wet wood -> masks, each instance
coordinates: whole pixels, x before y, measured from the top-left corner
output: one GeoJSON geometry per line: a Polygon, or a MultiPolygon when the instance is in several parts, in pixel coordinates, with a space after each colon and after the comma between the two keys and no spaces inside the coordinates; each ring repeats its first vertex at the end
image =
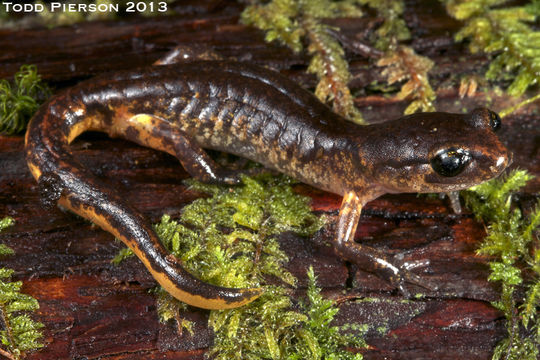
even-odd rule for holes
{"type": "MultiPolygon", "coordinates": [[[[332,226],[341,198],[298,184],[296,191],[313,197],[313,211],[329,216],[329,225],[310,240],[284,233],[279,240],[291,259],[288,268],[301,280],[297,296],[302,296],[306,282],[305,271],[312,264],[326,295],[337,299],[341,307],[338,323],[352,322],[371,325],[367,338],[370,348],[364,351],[366,359],[403,359],[440,358],[489,359],[495,344],[505,336],[503,318],[489,304],[498,294],[496,285],[487,282],[487,259],[475,255],[475,250],[485,234],[483,225],[474,220],[470,213],[452,214],[448,201],[410,195],[388,195],[367,204],[356,239],[394,254],[401,253],[411,261],[429,261],[428,265],[418,270],[421,275],[439,282],[441,288],[420,300],[406,301],[384,281],[373,275],[359,270],[336,257],[326,243],[333,235],[332,226]]],[[[86,221],[59,209],[47,211],[41,207],[36,185],[24,163],[22,136],[0,136],[0,217],[10,215],[17,223],[0,235],[0,241],[14,248],[16,256],[1,260],[1,265],[15,269],[15,279],[24,281],[24,291],[39,299],[41,307],[36,317],[46,325],[46,347],[30,359],[202,359],[212,340],[212,332],[206,328],[207,312],[195,309],[183,315],[196,323],[194,337],[185,332],[180,338],[171,324],[160,324],[157,319],[155,299],[148,291],[156,284],[138,261],[132,258],[119,266],[111,266],[110,259],[123,247],[108,234],[86,221]]],[[[275,44],[265,44],[261,32],[237,23],[241,6],[231,2],[201,1],[178,9],[183,14],[164,18],[128,19],[118,22],[87,23],[48,30],[42,28],[18,31],[0,30],[0,77],[10,77],[23,63],[36,63],[43,77],[59,89],[96,74],[150,64],[176,44],[207,44],[226,57],[273,67],[308,87],[314,87],[315,79],[305,73],[307,59],[275,44]]],[[[112,184],[119,192],[154,222],[164,213],[178,215],[183,207],[200,195],[186,188],[183,181],[188,176],[176,160],[168,155],[99,134],[85,134],[73,144],[76,157],[96,174],[112,184]]],[[[427,6],[422,2],[413,2],[405,17],[416,39],[411,43],[418,51],[431,57],[437,64],[430,76],[438,94],[437,109],[459,111],[485,104],[485,97],[491,98],[496,111],[516,101],[504,95],[477,93],[473,98],[459,99],[456,91],[461,75],[483,73],[487,63],[484,56],[470,56],[462,45],[454,43],[450,35],[460,25],[445,16],[437,1],[427,6]]],[[[531,107],[505,120],[500,136],[514,153],[514,167],[524,168],[536,175],[540,175],[540,122],[531,107]]],[[[407,103],[372,94],[356,100],[368,120],[374,122],[400,116],[407,103]]],[[[351,87],[358,89],[381,77],[380,72],[371,62],[349,52],[353,76],[351,87]]],[[[341,19],[332,21],[350,38],[364,33],[372,19],[360,20],[341,19]]],[[[524,208],[533,204],[540,183],[535,179],[517,199],[524,208]]]]}

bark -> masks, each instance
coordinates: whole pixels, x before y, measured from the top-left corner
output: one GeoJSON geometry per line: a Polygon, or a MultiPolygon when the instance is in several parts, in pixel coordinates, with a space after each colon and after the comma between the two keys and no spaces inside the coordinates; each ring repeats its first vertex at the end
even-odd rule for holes
{"type": "MultiPolygon", "coordinates": [[[[329,216],[329,225],[310,240],[286,233],[281,236],[282,246],[291,258],[288,268],[301,280],[297,296],[303,296],[308,266],[314,266],[325,295],[339,300],[341,309],[337,323],[351,322],[385,328],[385,332],[371,331],[366,335],[370,348],[364,351],[365,359],[489,359],[495,345],[506,336],[502,314],[488,304],[499,296],[497,285],[486,281],[489,271],[486,258],[474,254],[486,231],[467,211],[460,215],[453,214],[448,201],[405,194],[384,196],[366,205],[356,239],[391,253],[404,253],[409,260],[429,260],[429,264],[420,271],[422,275],[439,282],[442,286],[424,299],[407,301],[385,281],[341,261],[325,244],[334,236],[332,227],[341,198],[303,185],[297,185],[296,190],[313,198],[313,210],[329,216]],[[361,301],[369,297],[382,301],[361,301]]],[[[23,136],[0,136],[0,216],[14,217],[17,224],[0,234],[0,241],[16,250],[16,255],[1,261],[3,266],[15,269],[15,279],[24,281],[23,291],[37,298],[41,306],[36,318],[46,325],[46,347],[29,359],[203,359],[205,351],[212,342],[212,333],[206,326],[207,312],[193,308],[183,316],[195,322],[195,336],[185,332],[179,338],[173,325],[158,323],[154,296],[147,291],[156,285],[138,260],[130,259],[118,266],[111,265],[110,260],[122,247],[112,236],[86,221],[60,209],[45,210],[41,207],[37,186],[24,163],[23,136]]],[[[0,30],[0,78],[10,78],[22,64],[36,64],[42,76],[58,90],[91,76],[104,72],[149,65],[177,44],[206,44],[225,57],[272,67],[291,77],[308,88],[314,88],[315,79],[305,73],[308,58],[275,44],[264,43],[262,32],[238,23],[241,6],[230,2],[214,2],[207,0],[176,6],[181,15],[155,18],[129,18],[122,21],[85,23],[52,29],[38,28],[16,31],[0,30]]],[[[154,222],[164,213],[179,215],[182,207],[201,195],[186,188],[183,182],[188,176],[175,158],[122,140],[112,140],[101,134],[84,134],[73,144],[74,154],[84,165],[109,182],[131,203],[154,222]]],[[[517,101],[504,94],[479,92],[471,98],[459,99],[457,92],[460,76],[474,74],[482,76],[488,63],[486,56],[470,56],[464,45],[454,43],[451,36],[460,25],[446,16],[438,2],[411,1],[405,17],[414,37],[412,47],[436,61],[430,76],[438,95],[437,110],[459,112],[482,105],[489,96],[496,111],[517,101]]],[[[514,167],[524,168],[536,175],[540,173],[539,137],[540,123],[532,106],[504,120],[501,137],[514,154],[514,167]]],[[[356,102],[368,121],[376,122],[400,116],[407,103],[382,96],[371,95],[357,98],[356,102]]],[[[370,61],[348,52],[353,78],[351,85],[353,91],[381,78],[380,70],[370,61]]],[[[366,35],[373,18],[332,20],[347,36],[366,35]]],[[[534,204],[540,183],[534,179],[517,199],[519,206],[526,208],[534,204]]]]}

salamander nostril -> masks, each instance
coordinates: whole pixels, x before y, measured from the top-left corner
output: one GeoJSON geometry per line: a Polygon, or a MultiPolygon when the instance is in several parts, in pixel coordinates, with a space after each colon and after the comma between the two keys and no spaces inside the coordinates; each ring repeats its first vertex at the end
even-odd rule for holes
{"type": "Polygon", "coordinates": [[[508,153],[498,157],[495,162],[494,166],[490,166],[490,170],[495,173],[499,173],[508,167],[512,162],[513,161],[513,157],[512,153],[508,152],[508,153]]]}

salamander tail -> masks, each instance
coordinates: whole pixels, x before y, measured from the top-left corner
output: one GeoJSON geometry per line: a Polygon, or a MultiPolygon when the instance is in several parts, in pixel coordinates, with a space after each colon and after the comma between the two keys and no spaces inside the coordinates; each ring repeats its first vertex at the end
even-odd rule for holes
{"type": "MultiPolygon", "coordinates": [[[[208,284],[198,279],[185,270],[177,259],[166,251],[148,221],[136,210],[128,204],[106,184],[98,179],[86,169],[71,155],[69,143],[76,135],[88,129],[83,120],[78,122],[71,117],[51,106],[44,106],[38,112],[29,125],[26,140],[26,157],[29,168],[39,184],[40,191],[45,197],[45,202],[53,205],[57,203],[96,224],[122,241],[132,249],[157,281],[162,286],[174,297],[190,305],[208,309],[223,309],[239,307],[256,299],[263,292],[260,288],[242,289],[227,288],[208,284]]],[[[91,124],[90,119],[86,124],[91,124]]]]}

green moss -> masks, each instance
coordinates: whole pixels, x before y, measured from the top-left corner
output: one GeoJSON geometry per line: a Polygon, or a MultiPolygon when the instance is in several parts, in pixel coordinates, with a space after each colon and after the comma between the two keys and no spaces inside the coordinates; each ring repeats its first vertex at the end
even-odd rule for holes
{"type": "Polygon", "coordinates": [[[432,69],[434,64],[429,58],[419,55],[410,47],[399,45],[404,41],[410,39],[410,33],[405,22],[402,17],[405,7],[404,2],[400,0],[360,0],[361,4],[366,4],[377,12],[378,17],[384,20],[382,25],[375,31],[371,40],[379,50],[383,51],[384,55],[378,60],[377,65],[386,67],[381,73],[387,78],[387,85],[402,84],[397,97],[400,100],[408,99],[412,101],[403,112],[407,115],[419,111],[435,111],[434,102],[436,95],[429,82],[428,72],[432,69]]]}
{"type": "Polygon", "coordinates": [[[445,0],[446,7],[449,14],[459,20],[465,21],[465,25],[455,36],[458,41],[469,39],[469,50],[474,53],[482,51],[488,53],[494,54],[493,59],[486,74],[486,78],[512,81],[506,92],[513,96],[521,96],[531,85],[538,84],[540,77],[540,49],[537,45],[540,41],[540,31],[536,31],[528,24],[534,24],[539,14],[538,7],[538,1],[534,1],[527,6],[519,6],[501,7],[509,0],[445,0]]]}
{"type": "Polygon", "coordinates": [[[430,71],[434,64],[429,58],[418,55],[412,48],[404,46],[399,46],[393,50],[389,50],[378,62],[377,65],[387,67],[382,71],[383,75],[387,77],[389,84],[403,82],[400,92],[396,95],[399,100],[412,99],[411,103],[407,107],[404,112],[407,115],[419,111],[424,111],[428,112],[435,111],[434,102],[436,95],[429,82],[428,72],[430,71]]]}
{"type": "MultiPolygon", "coordinates": [[[[29,313],[36,311],[39,307],[37,300],[28,295],[20,293],[22,285],[22,281],[12,282],[10,280],[14,270],[4,268],[0,268],[0,354],[8,359],[20,359],[24,358],[27,352],[36,350],[44,346],[41,342],[43,324],[36,322],[30,318],[29,313]]],[[[13,224],[13,219],[9,218],[5,218],[0,221],[0,231],[13,224]]],[[[0,257],[2,257],[13,254],[13,250],[4,245],[0,250],[0,257]]]]}
{"type": "Polygon", "coordinates": [[[122,248],[117,254],[111,261],[112,264],[118,265],[124,260],[130,257],[134,256],[134,254],[131,249],[127,248],[122,248]]]}
{"type": "Polygon", "coordinates": [[[0,232],[9,227],[13,225],[14,224],[14,220],[13,219],[9,217],[4,217],[6,218],[0,219],[0,232]]]}
{"type": "MultiPolygon", "coordinates": [[[[275,178],[266,176],[255,179],[243,177],[244,186],[231,188],[209,185],[193,182],[191,187],[213,195],[209,198],[197,200],[184,209],[180,223],[173,222],[167,217],[155,228],[168,248],[181,259],[189,270],[204,281],[224,286],[241,287],[265,287],[265,292],[261,297],[249,305],[236,309],[210,312],[209,324],[215,332],[214,344],[208,354],[217,359],[303,359],[307,353],[313,358],[329,358],[327,354],[341,355],[343,351],[336,348],[340,338],[334,328],[320,329],[319,323],[325,319],[331,319],[337,310],[328,310],[329,302],[325,302],[316,294],[313,277],[308,294],[311,303],[303,311],[295,310],[295,306],[290,297],[290,292],[297,280],[283,266],[287,259],[274,236],[284,231],[293,231],[300,234],[308,235],[319,229],[323,223],[310,212],[309,199],[294,194],[290,185],[291,180],[285,177],[275,178]],[[278,279],[278,285],[267,283],[271,278],[278,279]]],[[[160,310],[164,308],[168,317],[174,314],[176,300],[169,298],[169,302],[161,300],[160,310]]]]}
{"type": "Polygon", "coordinates": [[[0,133],[14,134],[22,132],[25,129],[28,122],[42,102],[50,96],[50,89],[41,81],[41,77],[38,75],[36,66],[32,65],[23,65],[14,77],[14,82],[12,83],[4,79],[0,81],[0,133]]]}
{"type": "Polygon", "coordinates": [[[285,177],[274,178],[269,176],[264,176],[257,179],[243,177],[244,186],[230,188],[204,184],[192,181],[191,188],[213,195],[209,198],[199,199],[184,208],[180,224],[175,224],[166,218],[156,228],[158,234],[163,240],[165,245],[187,265],[193,264],[193,273],[204,281],[234,287],[257,286],[267,274],[276,276],[286,283],[292,285],[296,282],[292,276],[280,266],[287,260],[273,236],[285,231],[292,231],[306,236],[318,230],[322,225],[322,221],[311,213],[309,206],[310,199],[296,195],[290,186],[291,180],[285,177]],[[258,258],[257,263],[253,264],[254,257],[258,258]],[[246,269],[242,273],[237,269],[246,269]]]}
{"type": "MultiPolygon", "coordinates": [[[[15,223],[13,219],[9,217],[4,217],[6,218],[0,219],[0,232],[1,232],[6,228],[11,226],[15,223]]],[[[0,258],[10,256],[14,254],[14,251],[9,247],[3,244],[0,244],[0,258]]]]}
{"type": "Polygon", "coordinates": [[[524,217],[520,209],[513,206],[512,196],[532,178],[526,171],[513,171],[505,179],[495,179],[474,187],[463,193],[466,202],[478,218],[487,225],[487,236],[478,250],[479,254],[490,255],[494,259],[489,263],[491,270],[489,280],[501,283],[501,298],[492,304],[505,315],[507,323],[508,337],[496,346],[493,359],[511,359],[532,360],[538,358],[540,345],[539,309],[540,305],[540,241],[538,237],[538,227],[540,223],[540,201],[528,217],[524,217]]]}
{"type": "Polygon", "coordinates": [[[300,338],[305,344],[297,348],[296,351],[288,355],[286,359],[362,359],[362,354],[353,354],[343,349],[346,347],[362,348],[367,346],[361,336],[367,332],[367,326],[357,325],[347,325],[343,327],[332,326],[332,321],[339,310],[333,301],[325,299],[321,295],[320,290],[316,285],[316,278],[312,267],[308,269],[308,277],[309,281],[307,295],[308,299],[308,303],[302,305],[302,312],[307,315],[307,320],[301,329],[297,330],[300,338]],[[351,333],[344,334],[344,331],[352,331],[355,335],[351,333]]]}
{"type": "MultiPolygon", "coordinates": [[[[291,184],[292,180],[286,177],[261,176],[256,178],[243,177],[244,186],[226,187],[191,182],[192,188],[209,194],[209,198],[200,198],[184,208],[179,222],[165,215],[155,228],[166,247],[182,261],[186,269],[202,280],[217,285],[233,287],[263,287],[265,291],[261,297],[248,305],[235,309],[210,312],[209,324],[215,332],[214,343],[208,355],[216,359],[360,359],[362,355],[355,355],[346,351],[343,347],[363,347],[362,327],[350,326],[345,330],[358,336],[342,335],[339,328],[329,325],[338,311],[333,302],[323,299],[315,285],[315,277],[312,271],[308,272],[309,283],[307,304],[297,304],[290,298],[297,279],[283,267],[287,260],[275,236],[287,230],[304,235],[314,234],[324,223],[311,212],[309,205],[310,199],[294,193],[291,184]]],[[[172,298],[164,290],[158,290],[158,311],[163,322],[174,318],[182,328],[191,325],[181,317],[181,312],[186,309],[186,305],[172,298]]]]}
{"type": "Polygon", "coordinates": [[[389,328],[387,324],[386,325],[377,327],[376,330],[377,333],[382,336],[386,334],[389,330],[389,328]]]}
{"type": "Polygon", "coordinates": [[[396,49],[399,42],[410,39],[410,33],[406,24],[402,17],[405,7],[405,6],[402,0],[360,0],[361,3],[367,5],[376,11],[379,17],[383,18],[383,22],[376,32],[373,41],[378,49],[384,51],[384,52],[394,50],[396,49]]]}
{"type": "Polygon", "coordinates": [[[260,1],[253,1],[243,12],[241,19],[244,23],[253,25],[266,32],[265,40],[269,42],[276,40],[289,47],[294,51],[299,52],[303,50],[303,39],[308,43],[307,50],[312,57],[308,71],[317,75],[319,82],[315,91],[316,96],[323,101],[332,103],[334,111],[357,123],[364,123],[361,115],[354,105],[353,98],[347,84],[351,77],[344,55],[344,50],[336,39],[330,35],[330,27],[320,21],[324,18],[347,17],[362,17],[362,12],[357,6],[359,0],[343,0],[339,1],[321,0],[282,0],[260,1]]]}

